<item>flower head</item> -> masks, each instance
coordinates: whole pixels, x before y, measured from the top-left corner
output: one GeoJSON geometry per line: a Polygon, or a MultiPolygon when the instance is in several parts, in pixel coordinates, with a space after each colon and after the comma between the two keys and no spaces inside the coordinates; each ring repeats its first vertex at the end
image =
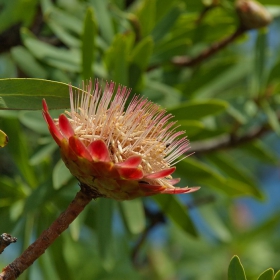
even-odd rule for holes
{"type": "Polygon", "coordinates": [[[173,194],[194,192],[200,188],[181,188],[173,186],[181,180],[173,179],[171,175],[175,170],[174,166],[178,161],[178,157],[184,154],[189,148],[189,143],[183,131],[176,131],[175,122],[170,122],[172,115],[168,114],[157,105],[143,98],[136,95],[132,97],[131,101],[127,105],[130,92],[126,87],[119,86],[115,94],[115,82],[107,83],[103,91],[97,80],[94,89],[91,82],[80,92],[74,93],[70,85],[70,103],[71,109],[57,119],[53,120],[48,111],[47,103],[43,99],[43,115],[48,125],[50,132],[60,148],[62,158],[72,174],[85,186],[92,189],[99,196],[109,197],[118,200],[124,200],[161,193],[173,194]]]}

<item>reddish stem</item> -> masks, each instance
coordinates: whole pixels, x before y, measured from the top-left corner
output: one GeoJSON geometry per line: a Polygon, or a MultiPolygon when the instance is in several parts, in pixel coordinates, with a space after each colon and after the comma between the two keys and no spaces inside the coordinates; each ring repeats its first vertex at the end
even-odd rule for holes
{"type": "Polygon", "coordinates": [[[25,270],[37,259],[42,255],[45,251],[59,236],[74,220],[82,211],[86,205],[90,202],[93,196],[84,189],[82,188],[76,195],[74,199],[65,211],[54,221],[52,225],[39,236],[39,238],[24,251],[21,256],[20,256],[7,266],[3,269],[0,275],[0,280],[11,280],[15,279],[25,270]]]}
{"type": "Polygon", "coordinates": [[[197,56],[193,58],[189,58],[184,56],[182,57],[178,57],[173,59],[173,62],[176,66],[187,67],[195,66],[196,65],[215,54],[216,53],[220,50],[224,48],[232,42],[246,31],[246,29],[242,27],[238,27],[235,32],[228,37],[227,37],[220,41],[215,43],[205,50],[203,51],[197,56]]]}

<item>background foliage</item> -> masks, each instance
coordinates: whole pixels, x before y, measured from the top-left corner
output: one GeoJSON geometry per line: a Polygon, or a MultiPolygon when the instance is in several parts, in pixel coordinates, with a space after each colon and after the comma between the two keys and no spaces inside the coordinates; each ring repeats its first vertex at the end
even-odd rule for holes
{"type": "MultiPolygon", "coordinates": [[[[275,18],[268,28],[240,32],[235,38],[231,38],[240,24],[232,0],[211,1],[187,0],[140,0],[136,1],[114,0],[0,0],[0,78],[36,78],[63,82],[59,84],[36,80],[0,80],[0,109],[32,109],[36,111],[0,110],[0,127],[9,137],[9,144],[0,151],[0,232],[8,232],[18,237],[18,243],[7,248],[0,261],[2,267],[14,258],[44,230],[71,201],[78,189],[77,183],[62,163],[56,145],[50,136],[40,111],[42,97],[46,98],[51,108],[62,109],[68,106],[68,83],[78,87],[83,79],[98,78],[123,84],[163,106],[174,115],[189,137],[194,154],[179,163],[176,172],[182,179],[182,186],[202,186],[201,191],[190,195],[174,196],[161,195],[145,199],[123,202],[100,199],[91,203],[84,212],[54,244],[20,279],[173,279],[225,279],[229,270],[229,279],[246,279],[238,257],[233,258],[228,271],[228,265],[234,253],[239,255],[244,265],[248,279],[255,279],[268,267],[279,270],[280,247],[279,236],[280,210],[272,202],[280,196],[277,188],[269,188],[269,184],[279,185],[279,157],[280,113],[279,109],[280,69],[279,51],[280,5],[278,0],[260,0],[275,18]],[[230,37],[227,47],[220,46],[214,55],[210,47],[230,37]],[[206,50],[210,51],[209,55],[198,61],[191,60],[206,50]],[[232,278],[231,271],[242,273],[236,278],[232,278]],[[268,177],[277,179],[269,182],[268,177]]],[[[273,270],[268,270],[258,279],[273,279],[273,270]]]]}

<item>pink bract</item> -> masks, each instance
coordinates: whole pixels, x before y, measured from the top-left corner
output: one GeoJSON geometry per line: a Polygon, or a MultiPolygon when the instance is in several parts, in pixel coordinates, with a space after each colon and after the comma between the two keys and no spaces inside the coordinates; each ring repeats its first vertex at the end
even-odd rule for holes
{"type": "Polygon", "coordinates": [[[121,200],[132,199],[143,196],[148,196],[163,193],[170,194],[189,193],[197,191],[200,187],[188,188],[173,187],[181,180],[170,175],[176,170],[174,165],[178,162],[178,158],[186,153],[189,147],[189,143],[182,130],[178,132],[174,122],[170,122],[172,115],[168,114],[157,105],[137,95],[133,96],[129,104],[127,102],[130,92],[126,87],[119,86],[115,93],[115,83],[107,83],[103,91],[97,80],[94,89],[90,81],[79,93],[74,93],[70,85],[70,111],[60,115],[58,119],[52,119],[49,113],[47,103],[43,99],[43,115],[48,125],[51,134],[60,148],[62,158],[72,174],[84,185],[91,189],[100,196],[121,200]]]}

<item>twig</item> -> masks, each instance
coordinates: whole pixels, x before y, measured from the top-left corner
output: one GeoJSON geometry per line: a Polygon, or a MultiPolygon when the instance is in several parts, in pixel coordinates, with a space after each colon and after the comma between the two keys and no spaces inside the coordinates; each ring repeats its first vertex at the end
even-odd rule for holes
{"type": "Polygon", "coordinates": [[[11,243],[15,243],[17,240],[17,238],[13,237],[9,234],[5,233],[3,233],[0,237],[0,254],[4,251],[6,247],[10,245],[11,243]]]}
{"type": "Polygon", "coordinates": [[[200,53],[200,54],[193,58],[185,57],[186,56],[174,57],[172,61],[174,65],[181,67],[191,67],[196,65],[200,63],[206,59],[210,57],[231,43],[237,38],[244,33],[247,29],[244,28],[240,26],[241,27],[237,28],[235,32],[228,37],[218,42],[216,42],[208,48],[200,53]]]}
{"type": "Polygon", "coordinates": [[[81,190],[77,193],[74,199],[68,207],[52,224],[49,228],[42,233],[36,241],[32,244],[16,259],[2,270],[0,277],[1,280],[14,280],[25,270],[37,259],[42,255],[45,251],[60,235],[64,231],[68,228],[68,227],[80,213],[89,202],[94,198],[100,197],[97,194],[91,193],[81,185],[81,190]]]}
{"type": "Polygon", "coordinates": [[[203,154],[220,150],[232,148],[245,144],[259,138],[260,137],[271,131],[271,127],[267,124],[264,124],[264,125],[255,129],[251,131],[247,134],[243,136],[239,137],[233,135],[229,135],[212,141],[205,141],[198,143],[193,143],[191,149],[187,152],[195,152],[196,156],[198,154],[203,154]]]}

